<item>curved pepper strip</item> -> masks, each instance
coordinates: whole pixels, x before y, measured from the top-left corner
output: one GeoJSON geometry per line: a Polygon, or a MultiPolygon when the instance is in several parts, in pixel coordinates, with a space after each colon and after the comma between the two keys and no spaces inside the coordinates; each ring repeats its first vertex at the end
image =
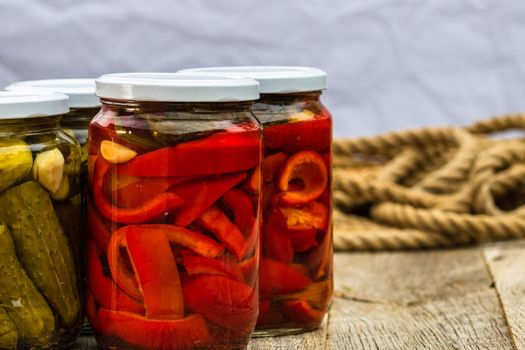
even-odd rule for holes
{"type": "Polygon", "coordinates": [[[270,149],[281,150],[289,153],[293,153],[305,150],[322,151],[329,148],[331,144],[332,123],[328,111],[324,110],[312,119],[284,124],[264,126],[264,142],[266,147],[270,149]]]}
{"type": "Polygon", "coordinates": [[[183,319],[171,320],[154,320],[138,315],[132,313],[113,311],[104,308],[100,308],[98,312],[99,327],[104,334],[115,336],[128,343],[134,346],[152,350],[192,349],[207,346],[211,340],[211,336],[205,319],[200,315],[194,314],[183,319]]]}
{"type": "Polygon", "coordinates": [[[318,245],[317,237],[317,231],[326,231],[329,219],[329,209],[319,202],[311,202],[299,208],[288,207],[280,208],[287,219],[288,236],[291,240],[294,251],[299,252],[304,252],[318,245]]]}
{"type": "Polygon", "coordinates": [[[94,206],[92,201],[88,198],[87,215],[87,220],[91,239],[98,249],[105,252],[108,246],[111,239],[111,234],[110,230],[107,225],[102,218],[98,215],[97,210],[94,206]]]}
{"type": "Polygon", "coordinates": [[[323,311],[312,308],[306,300],[295,300],[293,301],[288,301],[283,303],[284,313],[292,320],[299,323],[303,324],[316,323],[320,323],[325,315],[323,311]]]}
{"type": "Polygon", "coordinates": [[[211,206],[198,218],[197,222],[206,229],[214,233],[217,238],[226,245],[227,248],[239,259],[245,256],[248,248],[247,243],[243,235],[240,231],[228,218],[224,213],[215,206],[211,206]]]}
{"type": "Polygon", "coordinates": [[[143,203],[141,206],[133,208],[120,208],[112,205],[105,196],[104,191],[104,186],[108,172],[112,165],[101,157],[98,157],[95,166],[93,184],[93,195],[94,201],[100,213],[107,218],[115,222],[126,224],[141,223],[153,220],[166,213],[174,210],[178,208],[184,203],[183,199],[173,193],[168,192],[159,195],[143,203]]]}
{"type": "Polygon", "coordinates": [[[295,292],[304,289],[312,284],[312,280],[296,271],[288,265],[281,262],[266,258],[261,257],[260,262],[259,288],[262,296],[267,296],[277,294],[277,295],[295,292]]]}
{"type": "Polygon", "coordinates": [[[244,235],[247,243],[246,254],[250,254],[254,249],[258,240],[258,222],[255,217],[254,208],[252,202],[246,193],[237,189],[233,189],[226,193],[222,198],[222,204],[226,211],[232,215],[233,217],[234,224],[239,228],[244,235]]]}
{"type": "Polygon", "coordinates": [[[302,299],[306,300],[309,304],[316,308],[324,310],[330,305],[333,293],[333,278],[328,278],[328,279],[318,282],[312,284],[303,290],[298,292],[289,294],[285,294],[275,297],[276,300],[283,301],[290,301],[302,299]]]}
{"type": "Polygon", "coordinates": [[[138,207],[144,203],[155,198],[165,192],[174,185],[187,181],[190,178],[180,177],[172,177],[170,178],[139,178],[139,180],[129,184],[112,192],[111,196],[113,203],[122,208],[129,208],[138,207]]]}
{"type": "Polygon", "coordinates": [[[204,176],[217,175],[225,173],[243,171],[256,167],[260,162],[261,140],[259,131],[245,131],[243,132],[219,132],[200,139],[183,143],[170,147],[166,147],[138,156],[129,162],[118,166],[117,170],[118,174],[148,177],[187,176],[204,176]]]}
{"type": "Polygon", "coordinates": [[[262,164],[263,182],[271,182],[278,175],[282,165],[285,163],[288,158],[287,154],[283,152],[277,152],[264,158],[262,164]]]}
{"type": "Polygon", "coordinates": [[[246,173],[239,173],[237,174],[226,175],[219,178],[215,178],[203,180],[203,179],[188,182],[174,187],[171,191],[175,193],[185,200],[185,204],[175,212],[174,224],[181,227],[185,227],[191,224],[197,218],[226,192],[246,178],[246,173]]]}
{"type": "MultiPolygon", "coordinates": [[[[135,299],[144,301],[147,312],[156,312],[156,293],[154,287],[149,295],[145,294],[144,286],[139,286],[140,270],[149,266],[148,261],[142,262],[143,259],[149,259],[149,255],[159,255],[150,259],[154,260],[159,259],[158,263],[167,268],[171,272],[168,276],[176,281],[171,259],[175,265],[173,253],[167,242],[184,246],[203,256],[214,258],[221,254],[224,248],[211,239],[201,234],[171,225],[157,224],[150,225],[129,225],[115,231],[108,247],[107,257],[112,276],[116,284],[135,299]],[[141,247],[140,239],[152,239],[150,243],[155,249],[159,246],[159,251],[147,252],[148,246],[141,247]],[[121,253],[121,248],[126,248],[132,264],[131,269],[127,266],[125,258],[121,253]],[[132,235],[133,252],[130,249],[128,235],[132,235]],[[138,266],[134,258],[141,259],[138,266]],[[147,308],[153,305],[153,311],[147,308]],[[158,244],[154,241],[158,240],[158,244]]],[[[174,293],[169,298],[177,299],[177,286],[171,286],[167,293],[174,293]]],[[[145,269],[141,272],[144,277],[149,273],[155,276],[154,272],[149,272],[145,269]]],[[[180,300],[173,305],[173,310],[178,309],[180,300]]],[[[158,281],[159,288],[163,288],[162,281],[158,281]]],[[[154,264],[149,268],[154,270],[154,264]]],[[[159,308],[165,309],[161,304],[159,308]]]]}
{"type": "Polygon", "coordinates": [[[253,288],[232,279],[219,276],[214,276],[201,275],[187,277],[183,282],[184,298],[187,308],[192,311],[201,314],[207,319],[216,324],[231,329],[242,330],[251,329],[255,324],[257,317],[257,293],[253,288]]]}
{"type": "Polygon", "coordinates": [[[140,314],[144,314],[144,308],[142,304],[134,300],[121,290],[111,279],[104,275],[104,270],[101,262],[99,251],[93,242],[90,239],[87,244],[87,279],[91,295],[92,295],[98,304],[105,308],[115,310],[131,312],[140,314]]]}
{"type": "Polygon", "coordinates": [[[283,192],[279,198],[283,203],[291,205],[303,204],[317,199],[324,191],[328,184],[328,170],[322,158],[318,153],[310,151],[302,151],[290,157],[283,166],[278,184],[279,190],[283,192]],[[299,189],[295,190],[290,189],[293,182],[300,182],[299,189]]]}
{"type": "Polygon", "coordinates": [[[262,248],[264,256],[287,264],[292,263],[294,252],[291,240],[287,232],[287,226],[286,219],[281,210],[277,208],[273,208],[268,215],[266,226],[265,224],[262,237],[262,248]]]}
{"type": "Polygon", "coordinates": [[[243,275],[239,267],[232,261],[227,262],[216,259],[212,259],[200,256],[184,256],[182,259],[182,263],[188,275],[202,275],[202,274],[223,276],[229,278],[242,282],[244,280],[243,275]]]}
{"type": "Polygon", "coordinates": [[[238,263],[238,265],[242,272],[244,279],[245,284],[251,286],[255,285],[255,283],[258,277],[258,263],[259,259],[257,254],[253,256],[238,263]]]}

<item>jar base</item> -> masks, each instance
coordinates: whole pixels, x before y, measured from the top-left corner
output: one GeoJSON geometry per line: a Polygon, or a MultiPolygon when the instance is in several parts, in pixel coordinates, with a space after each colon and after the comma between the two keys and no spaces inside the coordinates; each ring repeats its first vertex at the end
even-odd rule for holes
{"type": "Polygon", "coordinates": [[[291,335],[295,335],[313,331],[319,328],[319,323],[314,325],[300,326],[290,327],[286,327],[266,328],[256,329],[252,335],[252,338],[259,338],[270,337],[291,335]]]}

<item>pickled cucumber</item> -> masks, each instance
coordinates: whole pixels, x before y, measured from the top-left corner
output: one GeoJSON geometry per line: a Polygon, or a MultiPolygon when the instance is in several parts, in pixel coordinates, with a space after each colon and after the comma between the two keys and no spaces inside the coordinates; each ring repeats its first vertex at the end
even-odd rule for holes
{"type": "Polygon", "coordinates": [[[32,154],[28,144],[21,140],[12,138],[13,139],[0,139],[0,192],[3,191],[12,185],[22,180],[31,170],[33,162],[32,154]]]}
{"type": "Polygon", "coordinates": [[[18,340],[18,333],[15,326],[13,322],[7,313],[3,308],[0,308],[0,349],[16,349],[18,340]]]}
{"type": "MultiPolygon", "coordinates": [[[[20,336],[30,347],[42,347],[48,344],[54,331],[55,321],[51,309],[21,266],[16,254],[12,238],[6,226],[0,226],[0,279],[2,283],[0,290],[0,302],[5,308],[17,329],[20,336]]],[[[6,328],[7,332],[0,336],[0,341],[7,340],[13,342],[13,333],[6,328]]],[[[4,332],[4,327],[0,327],[0,332],[4,332]]]]}
{"type": "Polygon", "coordinates": [[[83,231],[81,208],[80,204],[76,204],[71,201],[67,201],[63,202],[58,202],[54,203],[54,208],[64,232],[68,238],[71,247],[72,247],[75,260],[79,265],[83,256],[82,247],[82,243],[85,236],[83,231]]]}
{"type": "Polygon", "coordinates": [[[0,221],[8,226],[12,233],[18,255],[23,266],[27,273],[58,315],[62,326],[71,326],[78,320],[81,306],[76,275],[75,263],[68,240],[61,226],[53,207],[48,193],[36,181],[29,181],[10,189],[0,196],[0,221]]]}

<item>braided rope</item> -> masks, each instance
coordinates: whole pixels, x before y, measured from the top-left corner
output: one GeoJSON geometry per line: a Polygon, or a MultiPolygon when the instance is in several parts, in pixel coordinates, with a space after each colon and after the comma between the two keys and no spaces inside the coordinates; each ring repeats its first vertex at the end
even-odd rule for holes
{"type": "Polygon", "coordinates": [[[422,128],[357,139],[337,140],[334,144],[334,172],[335,188],[334,197],[336,234],[334,238],[334,248],[342,250],[362,250],[407,249],[442,247],[484,241],[525,237],[525,141],[518,139],[507,140],[491,139],[486,134],[515,129],[525,129],[525,114],[511,114],[483,120],[464,129],[456,128],[422,128]],[[371,206],[367,216],[362,216],[362,210],[371,206]]]}

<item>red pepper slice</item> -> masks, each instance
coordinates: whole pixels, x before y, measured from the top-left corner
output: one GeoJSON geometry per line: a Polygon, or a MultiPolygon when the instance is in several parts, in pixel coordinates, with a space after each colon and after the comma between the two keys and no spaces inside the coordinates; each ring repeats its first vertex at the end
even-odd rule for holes
{"type": "Polygon", "coordinates": [[[179,144],[175,146],[162,148],[136,157],[129,162],[119,165],[117,169],[119,174],[148,177],[187,176],[204,176],[217,175],[225,173],[242,171],[256,167],[260,162],[261,141],[259,131],[250,131],[248,132],[220,132],[200,139],[179,144]]]}
{"type": "Polygon", "coordinates": [[[253,171],[246,182],[244,187],[248,192],[256,194],[260,192],[261,180],[261,170],[259,167],[253,170],[253,171]]]}
{"type": "Polygon", "coordinates": [[[89,290],[86,293],[86,316],[93,330],[98,333],[102,331],[101,330],[100,324],[98,319],[97,308],[96,304],[95,299],[89,290]]]}
{"type": "Polygon", "coordinates": [[[222,204],[226,212],[231,215],[236,226],[239,228],[246,238],[247,243],[246,252],[248,255],[253,251],[258,241],[259,221],[256,220],[252,202],[248,195],[242,191],[237,189],[233,189],[226,193],[222,198],[222,204]]]}
{"type": "Polygon", "coordinates": [[[316,236],[318,231],[326,231],[329,219],[329,211],[322,203],[316,202],[311,202],[300,208],[283,207],[281,209],[287,219],[288,236],[292,243],[294,251],[299,252],[304,252],[318,245],[316,236]]]}
{"type": "Polygon", "coordinates": [[[240,268],[232,261],[227,262],[215,259],[212,259],[200,256],[184,256],[182,259],[182,263],[188,275],[200,275],[204,274],[211,275],[216,275],[234,279],[238,281],[243,281],[243,275],[240,268]]]}
{"type": "Polygon", "coordinates": [[[90,292],[99,305],[107,309],[131,312],[140,314],[144,314],[144,308],[142,304],[134,300],[116,285],[111,279],[104,275],[104,269],[100,260],[100,254],[94,243],[90,240],[88,240],[87,247],[87,280],[90,292]]]}
{"type": "Polygon", "coordinates": [[[302,121],[285,124],[264,126],[264,140],[266,148],[282,150],[289,153],[293,153],[305,150],[321,151],[329,148],[331,144],[331,134],[332,124],[327,111],[324,111],[311,119],[302,121]]]}
{"type": "Polygon", "coordinates": [[[315,228],[311,226],[310,227],[306,226],[307,227],[298,227],[288,230],[288,236],[292,244],[293,250],[296,252],[304,252],[309,250],[319,245],[316,237],[317,235],[315,228]]]}
{"type": "Polygon", "coordinates": [[[246,178],[246,173],[240,173],[238,174],[226,175],[219,178],[204,180],[201,179],[189,182],[173,188],[172,191],[185,200],[185,205],[175,212],[174,224],[178,226],[185,227],[192,223],[197,218],[226,192],[246,178]]]}
{"type": "Polygon", "coordinates": [[[125,242],[122,242],[127,249],[137,278],[144,297],[144,303],[147,317],[153,319],[180,319],[184,317],[184,303],[182,293],[182,289],[176,262],[171,250],[170,244],[166,235],[158,234],[143,234],[143,231],[130,229],[126,231],[125,242]]]}
{"type": "Polygon", "coordinates": [[[295,292],[305,288],[312,284],[312,280],[296,271],[288,265],[278,261],[262,257],[260,260],[260,271],[259,286],[261,295],[265,296],[279,294],[285,294],[295,292]]]}
{"type": "Polygon", "coordinates": [[[286,218],[280,209],[275,208],[271,210],[268,216],[267,222],[264,227],[262,239],[262,247],[264,256],[287,264],[292,262],[294,253],[293,246],[287,231],[287,227],[286,218]]]}
{"type": "Polygon", "coordinates": [[[152,350],[192,349],[207,346],[211,340],[211,336],[205,319],[200,315],[194,314],[183,319],[171,320],[154,320],[138,315],[132,313],[113,311],[104,308],[100,308],[98,312],[98,316],[100,327],[104,334],[113,335],[134,346],[152,350]]]}
{"type": "MultiPolygon", "coordinates": [[[[208,237],[198,233],[182,228],[171,225],[157,224],[149,225],[132,225],[123,227],[114,233],[108,247],[108,263],[114,280],[117,285],[136,300],[143,300],[143,295],[139,292],[139,287],[133,266],[128,266],[126,258],[121,252],[121,248],[127,248],[126,236],[127,232],[134,231],[137,235],[154,236],[162,236],[166,237],[168,241],[175,244],[179,244],[188,248],[203,256],[214,258],[221,254],[224,248],[208,237]]],[[[170,248],[170,255],[172,254],[170,248]]]]}
{"type": "Polygon", "coordinates": [[[143,297],[147,317],[159,319],[172,318],[176,319],[184,317],[184,307],[179,276],[175,260],[168,239],[164,233],[157,234],[143,230],[136,226],[125,226],[115,232],[109,246],[108,261],[112,275],[116,283],[126,292],[132,291],[136,295],[136,289],[140,290],[143,297]],[[127,250],[133,271],[127,269],[120,253],[122,247],[127,250]]]}
{"type": "Polygon", "coordinates": [[[89,229],[90,234],[90,238],[100,251],[106,251],[108,245],[111,238],[111,232],[108,225],[106,224],[104,219],[99,216],[97,211],[92,202],[89,198],[87,209],[87,218],[89,229]]]}
{"type": "Polygon", "coordinates": [[[240,231],[228,218],[224,213],[215,206],[210,206],[198,219],[198,223],[209,231],[213,232],[218,239],[225,244],[228,249],[239,259],[245,256],[247,249],[247,242],[240,231]]]}
{"type": "Polygon", "coordinates": [[[290,157],[283,167],[279,180],[279,187],[280,191],[285,192],[281,196],[281,201],[287,204],[294,205],[307,203],[319,197],[323,192],[327,186],[328,182],[328,170],[322,158],[318,153],[310,151],[302,151],[290,157]],[[299,189],[292,190],[291,185],[298,185],[299,189]]]}
{"type": "Polygon", "coordinates": [[[313,308],[306,300],[295,300],[293,301],[289,301],[283,302],[284,313],[290,318],[294,321],[303,324],[316,323],[320,323],[324,316],[324,312],[313,308]]]}
{"type": "Polygon", "coordinates": [[[312,269],[313,275],[316,280],[330,275],[332,274],[333,264],[333,250],[332,227],[330,222],[329,225],[325,232],[324,236],[319,246],[311,251],[308,255],[307,262],[308,266],[312,269]]]}
{"type": "Polygon", "coordinates": [[[187,181],[189,178],[181,177],[173,177],[169,178],[139,178],[139,180],[119,189],[115,190],[111,195],[114,203],[121,208],[129,208],[138,207],[144,203],[155,198],[165,192],[171,187],[177,184],[187,181]]]}
{"type": "Polygon", "coordinates": [[[177,209],[184,203],[183,199],[174,193],[167,192],[159,195],[143,203],[141,206],[133,208],[120,208],[112,205],[105,196],[104,191],[104,187],[107,174],[112,165],[101,157],[98,157],[95,166],[93,184],[93,197],[96,205],[101,214],[112,221],[126,224],[141,223],[155,219],[170,211],[177,209]]]}
{"type": "Polygon", "coordinates": [[[187,308],[192,311],[201,314],[207,319],[214,323],[227,328],[241,330],[249,329],[255,324],[257,316],[257,293],[253,288],[232,279],[219,276],[212,276],[201,275],[187,277],[183,282],[184,298],[187,308]]]}
{"type": "Polygon", "coordinates": [[[271,182],[278,174],[281,167],[285,162],[288,158],[287,154],[283,152],[279,152],[265,157],[262,163],[262,168],[263,178],[264,182],[271,182]]]}

